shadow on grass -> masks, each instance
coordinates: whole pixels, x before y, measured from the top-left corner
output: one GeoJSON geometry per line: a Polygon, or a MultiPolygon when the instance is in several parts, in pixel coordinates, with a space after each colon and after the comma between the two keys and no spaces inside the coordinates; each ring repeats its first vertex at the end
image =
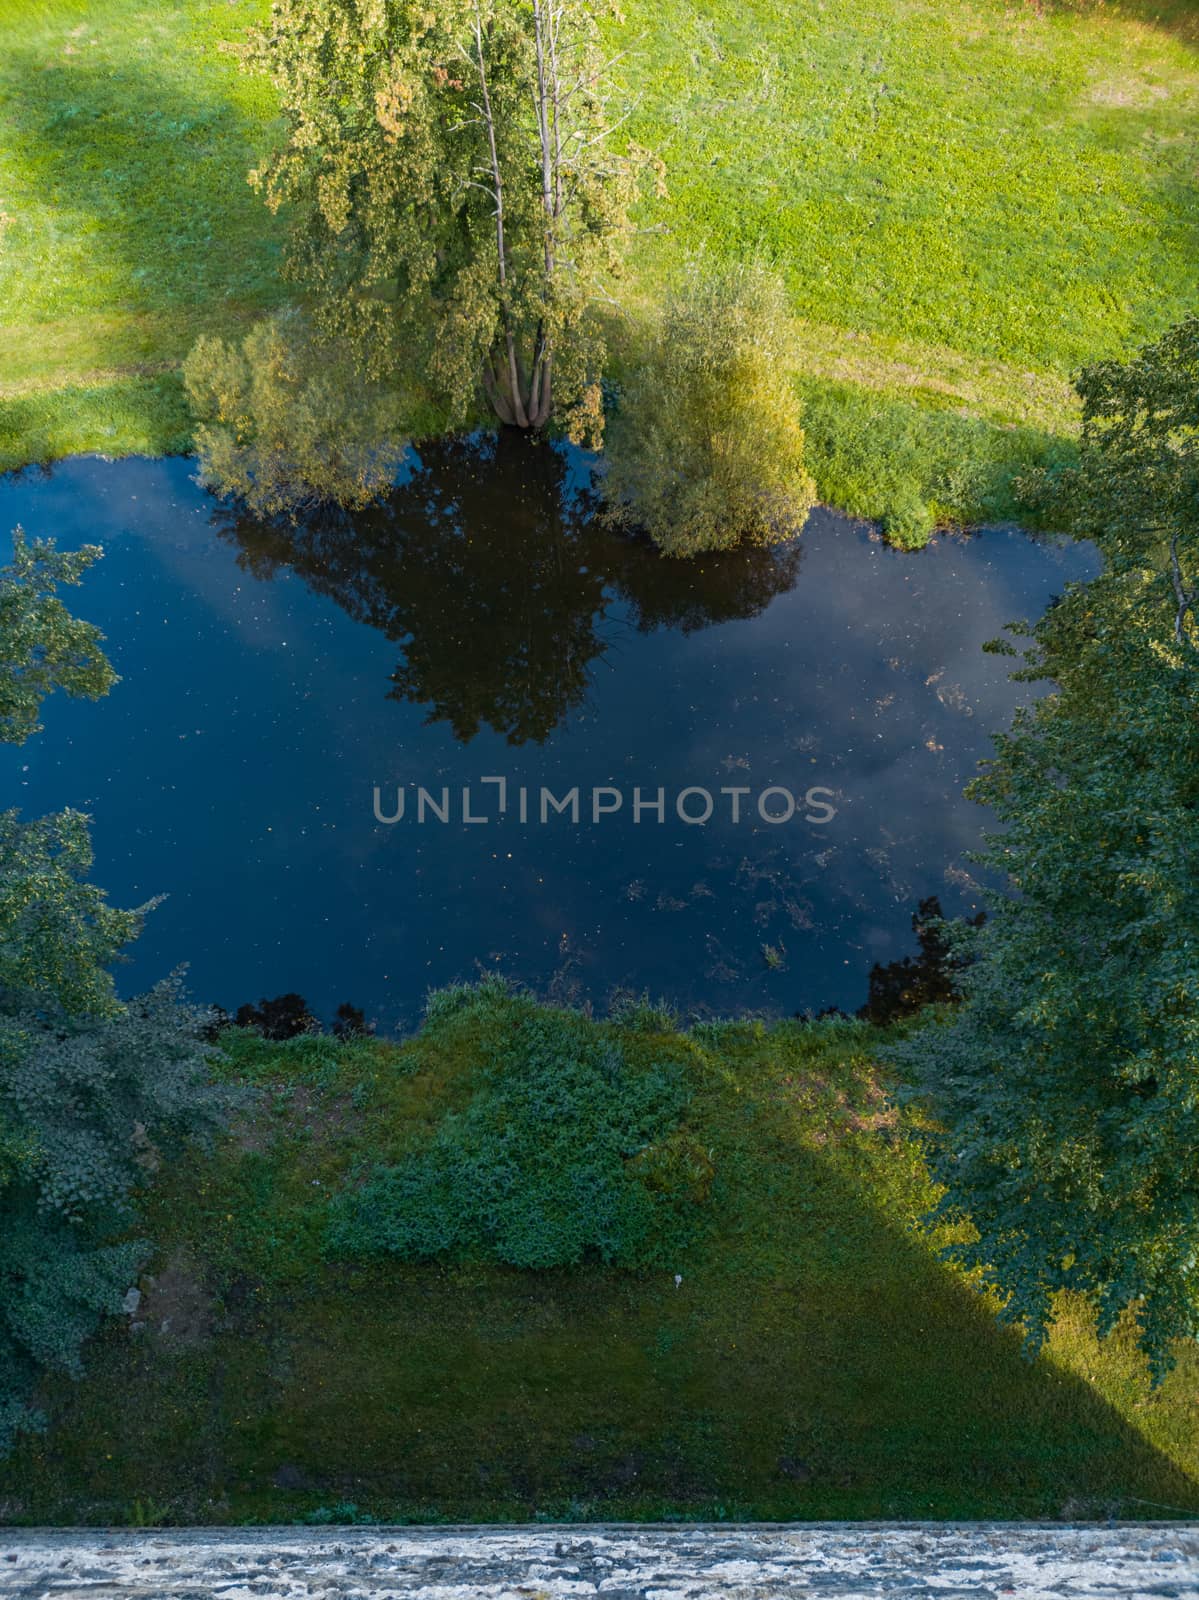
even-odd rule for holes
{"type": "MultiPolygon", "coordinates": [[[[0,470],[79,451],[158,452],[181,449],[190,441],[190,424],[176,378],[155,370],[181,358],[200,331],[240,327],[254,310],[279,300],[279,227],[245,180],[264,126],[224,100],[216,76],[192,73],[178,61],[156,71],[149,36],[140,61],[88,50],[94,30],[82,21],[63,46],[9,48],[0,61],[0,97],[5,103],[5,142],[16,189],[7,195],[13,215],[4,239],[11,296],[6,310],[14,364],[0,363],[0,384],[13,377],[37,376],[39,388],[0,400],[0,470]]],[[[159,24],[146,12],[147,35],[159,24]]]]}
{"type": "Polygon", "coordinates": [[[1199,49],[1199,19],[1192,0],[1034,0],[1038,10],[1058,16],[1067,17],[1119,18],[1128,20],[1170,35],[1186,45],[1199,49]]]}
{"type": "MultiPolygon", "coordinates": [[[[0,1521],[123,1521],[151,1502],[171,1521],[293,1520],[315,1512],[386,1520],[968,1518],[1199,1515],[1199,1485],[1086,1383],[1046,1358],[1030,1363],[980,1298],[932,1257],[923,1242],[842,1169],[837,1149],[806,1149],[757,1131],[751,1172],[731,1143],[717,1156],[723,1191],[712,1236],[673,1272],[641,1280],[595,1269],[540,1274],[440,1264],[356,1271],[315,1261],[301,1289],[207,1270],[210,1328],[201,1338],[115,1331],[91,1350],[88,1378],[49,1395],[52,1429],[0,1468],[0,1521]]],[[[238,1229],[279,1227],[261,1212],[272,1182],[263,1155],[227,1152],[212,1206],[239,1218],[238,1229]]],[[[1179,1371],[1153,1401],[1142,1384],[1133,1403],[1186,1409],[1194,1375],[1179,1371]]]]}
{"type": "Polygon", "coordinates": [[[86,301],[102,283],[101,309],[190,307],[208,300],[261,296],[276,267],[278,230],[245,179],[264,129],[222,98],[209,78],[197,77],[194,90],[185,89],[185,78],[154,70],[147,62],[89,60],[84,36],[75,56],[47,59],[45,50],[11,50],[0,67],[0,82],[18,178],[56,214],[53,235],[29,239],[19,225],[8,242],[12,251],[45,249],[46,261],[32,263],[61,282],[67,315],[73,275],[86,301]]]}
{"type": "Polygon", "coordinates": [[[180,381],[175,373],[152,377],[132,376],[104,384],[72,386],[0,399],[0,472],[19,469],[31,463],[43,464],[67,455],[81,453],[158,455],[185,452],[191,448],[192,422],[180,381]]]}

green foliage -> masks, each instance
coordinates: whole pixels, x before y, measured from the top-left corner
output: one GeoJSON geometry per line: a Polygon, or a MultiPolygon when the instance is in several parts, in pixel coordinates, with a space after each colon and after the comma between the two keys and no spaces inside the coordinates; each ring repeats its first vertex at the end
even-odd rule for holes
{"type": "Polygon", "coordinates": [[[143,909],[121,910],[109,906],[105,892],[85,880],[93,859],[86,817],[72,810],[24,823],[16,811],[0,812],[0,991],[5,1009],[42,1015],[54,1022],[74,1016],[110,1017],[120,1010],[109,968],[123,947],[140,931],[143,909]]]}
{"type": "MultiPolygon", "coordinates": [[[[681,260],[700,246],[731,262],[756,252],[786,266],[790,306],[803,320],[791,355],[805,386],[829,384],[830,421],[856,433],[861,459],[851,476],[821,471],[812,402],[805,414],[810,466],[823,501],[873,516],[887,509],[871,499],[872,433],[857,430],[861,411],[915,413],[914,448],[933,452],[943,423],[987,421],[996,453],[1020,462],[1018,424],[1061,435],[1074,426],[1066,374],[1096,354],[1126,350],[1179,318],[1193,301],[1195,12],[1181,4],[1022,8],[987,0],[964,10],[955,0],[899,0],[884,8],[833,0],[816,16],[762,3],[663,1],[629,7],[626,23],[604,26],[609,48],[629,47],[612,78],[633,102],[628,135],[670,161],[671,193],[642,206],[629,286],[638,303],[652,303],[681,260]],[[857,493],[855,505],[839,496],[838,477],[857,493]]],[[[189,427],[175,368],[202,332],[230,336],[281,300],[278,264],[287,219],[267,216],[243,176],[272,138],[276,99],[264,78],[240,75],[226,48],[264,14],[262,0],[194,0],[166,9],[135,0],[0,8],[0,192],[4,194],[0,249],[0,469],[89,449],[112,453],[187,449],[189,427]]]]}
{"type": "Polygon", "coordinates": [[[104,1316],[119,1312],[123,1295],[146,1257],[146,1247],[140,1243],[103,1244],[62,1219],[44,1216],[27,1188],[0,1188],[0,1372],[0,1459],[10,1450],[19,1432],[44,1426],[44,1416],[28,1399],[38,1379],[57,1372],[76,1379],[82,1374],[81,1348],[104,1316]]]}
{"type": "Polygon", "coordinates": [[[944,1128],[933,1170],[948,1187],[941,1211],[969,1210],[978,1238],[957,1248],[962,1260],[990,1271],[1009,1297],[1005,1316],[1023,1320],[1034,1346],[1044,1338],[1057,1291],[1074,1288],[1096,1297],[1101,1332],[1134,1307],[1154,1369],[1162,1371],[1174,1339],[1199,1335],[1199,1144],[1195,1138],[1199,1077],[1199,640],[1193,605],[1199,585],[1199,321],[1192,317],[1130,362],[1095,365],[1079,381],[1085,425],[1079,463],[1028,484],[1046,515],[1096,539],[1106,567],[1090,584],[1074,586],[1034,629],[1015,630],[1032,641],[1021,677],[1051,679],[1057,689],[1018,716],[974,790],[1007,827],[990,841],[986,860],[1011,878],[1013,898],[995,897],[986,926],[961,938],[960,951],[975,960],[961,980],[967,1002],[917,1035],[899,1053],[927,1090],[944,1128]]]}
{"type": "Polygon", "coordinates": [[[664,1181],[696,1225],[688,1248],[639,1273],[585,1260],[564,1270],[522,1270],[476,1257],[329,1259],[325,1201],[358,1165],[401,1163],[472,1102],[496,1041],[537,1009],[495,984],[487,1001],[460,992],[435,1023],[404,1043],[299,1039],[281,1043],[226,1029],[224,1071],[258,1088],[231,1138],[168,1166],[146,1200],[145,1229],[211,1303],[205,1329],[182,1336],[149,1296],[143,1332],[95,1341],[82,1383],[52,1376],[43,1387],[54,1436],[24,1439],[0,1472],[2,1514],[19,1523],[122,1522],[135,1504],[169,1508],[173,1523],[343,1521],[370,1516],[386,1523],[701,1519],[792,1520],[1144,1516],[1144,1503],[1199,1512],[1199,1350],[1182,1347],[1178,1366],[1155,1392],[1127,1322],[1103,1343],[1080,1296],[1062,1300],[1045,1356],[1025,1360],[1017,1333],[996,1325],[993,1300],[936,1254],[947,1235],[917,1225],[935,1193],[914,1138],[917,1116],[898,1107],[875,1060],[886,1035],[857,1021],[723,1022],[680,1034],[579,1016],[576,1026],[599,1046],[618,1036],[626,1058],[649,1072],[665,1058],[685,1062],[693,1081],[685,1121],[632,1163],[648,1186],[664,1181]]]}
{"type": "Polygon", "coordinates": [[[0,1175],[0,1454],[10,1447],[18,1427],[38,1425],[39,1414],[28,1407],[27,1394],[44,1372],[61,1372],[76,1379],[82,1372],[81,1348],[105,1315],[115,1314],[151,1248],[146,1242],[122,1237],[136,1220],[131,1197],[182,1144],[216,1130],[228,1100],[205,1080],[211,1049],[202,1041],[207,1015],[183,1004],[176,981],[167,981],[119,1012],[99,1020],[60,1017],[52,1027],[38,1013],[13,1014],[0,1003],[0,1125],[22,1141],[19,1159],[0,1175]]]}
{"type": "Polygon", "coordinates": [[[668,1034],[678,1028],[680,1020],[678,1011],[666,1001],[651,1002],[646,991],[639,996],[629,994],[616,996],[609,1005],[609,1018],[620,1028],[636,1034],[668,1034]]]}
{"type": "Polygon", "coordinates": [[[287,139],[256,176],[273,210],[287,203],[293,215],[288,271],[311,294],[321,327],[354,348],[367,375],[412,386],[419,379],[455,420],[470,419],[483,392],[500,421],[534,429],[547,423],[555,403],[572,408],[577,432],[593,434],[599,425],[597,377],[604,346],[588,310],[620,263],[645,158],[612,148],[611,81],[598,39],[603,0],[455,0],[434,10],[405,0],[383,0],[366,8],[345,0],[274,0],[268,25],[253,35],[246,62],[270,75],[282,104],[287,139]]]}
{"type": "Polygon", "coordinates": [[[36,1189],[39,1210],[81,1224],[122,1211],[133,1188],[159,1166],[162,1152],[213,1129],[219,1121],[223,1098],[206,1080],[206,1066],[213,1051],[202,1039],[210,1014],[184,1004],[178,979],[169,979],[104,1017],[59,1010],[48,1027],[46,1015],[60,998],[49,990],[44,1008],[18,1012],[6,1006],[0,1018],[0,1062],[4,1068],[0,1102],[9,1125],[19,1129],[28,1146],[17,1175],[36,1189]]]}
{"type": "MultiPolygon", "coordinates": [[[[105,1313],[115,1313],[146,1248],[128,1239],[132,1193],[160,1163],[162,1150],[216,1126],[222,1103],[205,1078],[211,1049],[202,1041],[207,1016],[182,1005],[174,980],[127,1004],[117,997],[109,966],[140,928],[143,911],[116,910],[85,877],[93,859],[85,816],[69,811],[30,822],[0,811],[0,1455],[10,1447],[17,1429],[39,1421],[27,1398],[38,1376],[48,1370],[78,1375],[81,1345],[105,1313]]],[[[0,737],[19,744],[34,730],[40,701],[54,686],[95,698],[116,681],[93,628],[71,616],[53,594],[56,582],[74,582],[99,552],[90,548],[68,557],[47,545],[26,546],[18,534],[14,567],[0,579],[0,621],[5,627],[0,695],[0,737]]]]}
{"type": "Polygon", "coordinates": [[[873,393],[845,383],[805,380],[802,384],[807,458],[821,502],[857,516],[879,520],[889,541],[903,548],[919,548],[935,526],[991,523],[1028,515],[1016,488],[1020,474],[1070,457],[1070,446],[1038,429],[1005,427],[940,405],[917,404],[894,393],[873,393]]]}
{"type": "Polygon", "coordinates": [[[57,688],[74,697],[99,698],[118,680],[99,646],[103,635],[92,625],[72,616],[57,595],[59,585],[76,585],[101,552],[98,546],[86,546],[77,552],[59,552],[51,541],[36,541],[30,546],[19,528],[13,534],[13,563],[0,570],[0,741],[19,745],[41,728],[38,717],[42,701],[57,688]]]}
{"type": "Polygon", "coordinates": [[[379,1519],[359,1510],[357,1503],[342,1501],[330,1506],[321,1506],[305,1514],[300,1520],[304,1526],[367,1526],[377,1524],[379,1519]]]}
{"type": "Polygon", "coordinates": [[[177,982],[169,981],[127,1005],[117,999],[107,966],[140,925],[140,913],[115,910],[83,876],[92,861],[84,817],[70,812],[22,824],[13,812],[0,815],[0,1454],[9,1446],[18,1423],[36,1421],[25,1400],[36,1374],[45,1368],[78,1374],[80,1346],[105,1313],[116,1312],[147,1247],[119,1239],[133,1219],[130,1198],[170,1149],[217,1126],[224,1102],[206,1080],[211,1048],[203,1042],[207,1015],[182,1004],[177,982]]]}
{"type": "Polygon", "coordinates": [[[315,340],[302,315],[290,308],[256,324],[238,346],[208,335],[199,341],[184,364],[184,383],[196,422],[195,443],[202,481],[216,493],[237,495],[255,515],[269,517],[281,512],[296,512],[325,503],[361,508],[391,487],[406,447],[400,403],[393,390],[360,380],[344,349],[315,340]]]}
{"type": "Polygon", "coordinates": [[[613,517],[645,529],[667,555],[687,556],[746,543],[765,545],[792,538],[802,530],[816,493],[805,465],[801,402],[786,368],[788,317],[780,282],[762,268],[717,269],[697,260],[673,292],[628,375],[608,435],[608,469],[603,488],[613,517]]]}
{"type": "Polygon", "coordinates": [[[913,550],[922,548],[933,534],[935,527],[935,518],[931,507],[914,494],[906,494],[898,497],[891,502],[882,520],[882,526],[889,543],[900,549],[913,550]]]}
{"type": "Polygon", "coordinates": [[[690,1098],[685,1070],[667,1051],[647,1065],[633,1059],[616,1031],[602,1036],[586,1018],[570,1011],[540,1008],[490,985],[432,1000],[424,1035],[435,1046],[448,1031],[479,1025],[478,1067],[467,1104],[447,1112],[431,1136],[394,1165],[376,1167],[337,1198],[329,1235],[334,1255],[424,1260],[447,1255],[502,1262],[525,1268],[568,1266],[590,1259],[621,1266],[644,1266],[687,1243],[678,1195],[696,1181],[677,1150],[658,1161],[651,1153],[673,1134],[690,1098]],[[667,1180],[671,1171],[687,1174],[674,1186],[667,1180]]]}

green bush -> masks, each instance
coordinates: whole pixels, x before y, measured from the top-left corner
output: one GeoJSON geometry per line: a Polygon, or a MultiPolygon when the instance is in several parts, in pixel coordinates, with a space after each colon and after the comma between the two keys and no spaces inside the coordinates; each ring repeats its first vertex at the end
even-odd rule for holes
{"type": "Polygon", "coordinates": [[[670,297],[631,369],[609,424],[605,494],[613,520],[644,529],[668,556],[686,556],[748,543],[763,545],[786,540],[801,533],[816,494],[805,465],[801,402],[788,370],[790,327],[783,289],[775,277],[758,267],[713,268],[696,262],[670,297]]]}
{"type": "Polygon", "coordinates": [[[926,545],[935,530],[936,520],[931,506],[914,492],[902,492],[892,500],[882,519],[882,528],[889,542],[901,550],[917,550],[926,545]]]}
{"type": "Polygon", "coordinates": [[[710,1171],[679,1139],[679,1124],[690,1096],[684,1063],[647,1047],[637,1053],[615,1027],[601,1027],[577,1012],[540,1007],[492,982],[473,990],[460,987],[432,1002],[421,1041],[435,1050],[471,1056],[470,1094],[464,1106],[446,1112],[429,1140],[397,1161],[359,1174],[333,1202],[328,1247],[335,1256],[425,1259],[448,1255],[501,1262],[523,1268],[565,1267],[590,1259],[627,1267],[645,1266],[685,1243],[688,1211],[706,1195],[710,1171]]]}

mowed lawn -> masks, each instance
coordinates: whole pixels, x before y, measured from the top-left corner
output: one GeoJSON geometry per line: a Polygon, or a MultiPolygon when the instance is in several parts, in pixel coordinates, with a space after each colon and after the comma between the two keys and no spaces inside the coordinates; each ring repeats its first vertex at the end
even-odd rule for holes
{"type": "MultiPolygon", "coordinates": [[[[1191,308],[1199,219],[1199,21],[1193,7],[977,0],[631,1],[613,42],[630,49],[621,66],[637,98],[631,133],[666,157],[670,194],[647,215],[631,272],[630,300],[649,304],[684,252],[766,257],[786,275],[796,311],[795,365],[811,404],[813,461],[823,498],[867,512],[910,490],[948,510],[985,500],[990,467],[1034,456],[1073,427],[1069,374],[1087,360],[1126,352],[1191,308]]],[[[144,0],[0,0],[0,467],[75,450],[178,449],[188,435],[175,369],[199,331],[236,328],[279,299],[281,229],[245,181],[271,136],[272,93],[220,48],[263,13],[260,0],[151,6],[144,0]]]]}

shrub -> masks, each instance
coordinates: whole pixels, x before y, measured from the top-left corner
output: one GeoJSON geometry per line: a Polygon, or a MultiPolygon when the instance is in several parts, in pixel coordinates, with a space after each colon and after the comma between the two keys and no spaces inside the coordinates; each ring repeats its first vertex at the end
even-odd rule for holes
{"type": "Polygon", "coordinates": [[[206,1079],[211,1048],[201,1038],[207,1014],[182,1004],[175,980],[168,980],[108,1018],[57,1018],[52,1026],[38,1014],[0,1014],[0,1148],[0,1215],[0,1455],[19,1426],[38,1423],[26,1399],[42,1369],[79,1376],[81,1347],[104,1315],[115,1314],[150,1249],[144,1241],[116,1240],[135,1217],[130,1197],[148,1180],[171,1149],[214,1130],[228,1101],[206,1079]]]}
{"type": "Polygon", "coordinates": [[[932,507],[916,493],[904,490],[898,493],[889,505],[882,519],[883,531],[890,544],[902,550],[916,550],[925,547],[935,530],[936,522],[932,507]]]}
{"type": "Polygon", "coordinates": [[[643,528],[667,555],[688,556],[747,543],[763,545],[788,540],[801,532],[815,498],[813,482],[805,467],[801,401],[787,370],[788,322],[783,289],[774,277],[757,266],[718,270],[696,263],[665,306],[617,403],[608,431],[606,498],[612,519],[643,528]]]}
{"type": "Polygon", "coordinates": [[[425,1005],[426,1032],[460,1013],[507,1015],[507,1008],[515,993],[508,980],[499,974],[491,973],[474,984],[462,982],[450,984],[428,993],[425,1005]]]}
{"type": "Polygon", "coordinates": [[[266,1039],[281,1042],[307,1034],[321,1031],[319,1021],[310,1011],[304,998],[294,991],[272,998],[261,998],[257,1006],[247,1002],[239,1007],[233,1019],[235,1026],[254,1029],[266,1039]]]}
{"type": "Polygon", "coordinates": [[[651,1263],[685,1242],[688,1210],[706,1194],[710,1172],[679,1140],[679,1122],[690,1097],[686,1071],[680,1060],[634,1058],[630,1040],[576,1012],[546,1008],[519,997],[502,997],[493,983],[473,992],[456,989],[450,1007],[432,1007],[421,1040],[439,1051],[469,1052],[475,1064],[467,1104],[446,1114],[430,1139],[397,1162],[363,1174],[333,1202],[328,1246],[335,1254],[420,1260],[451,1254],[527,1268],[570,1266],[589,1258],[630,1268],[651,1263]]]}
{"type": "Polygon", "coordinates": [[[316,342],[299,312],[289,308],[257,323],[238,346],[207,335],[198,340],[184,365],[184,382],[197,424],[195,438],[202,482],[216,493],[237,495],[258,516],[294,513],[326,503],[361,508],[391,488],[406,447],[396,395],[379,385],[362,381],[338,347],[316,342]]]}

